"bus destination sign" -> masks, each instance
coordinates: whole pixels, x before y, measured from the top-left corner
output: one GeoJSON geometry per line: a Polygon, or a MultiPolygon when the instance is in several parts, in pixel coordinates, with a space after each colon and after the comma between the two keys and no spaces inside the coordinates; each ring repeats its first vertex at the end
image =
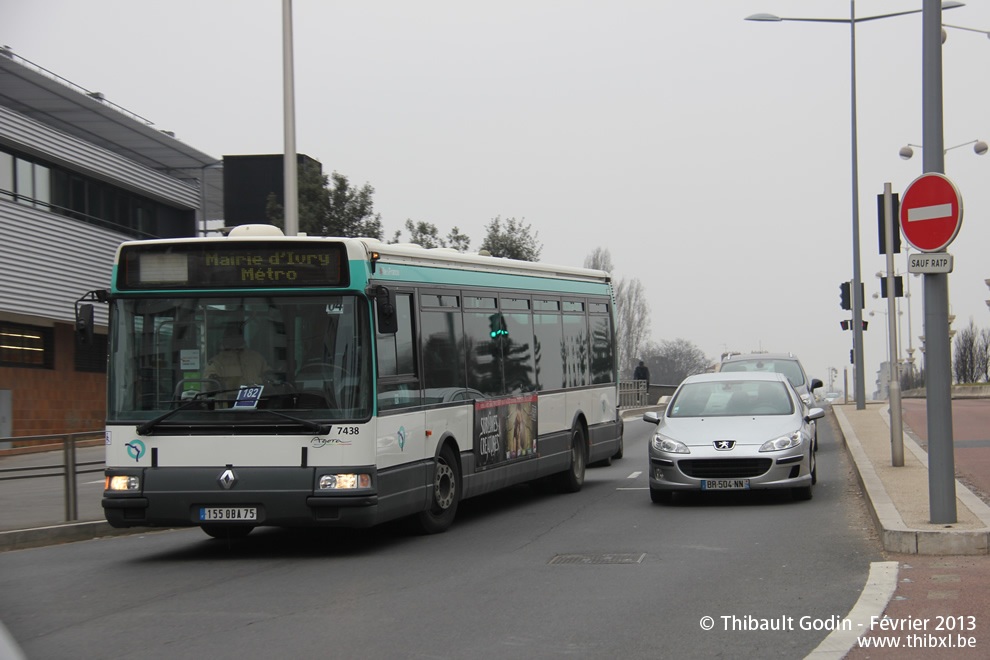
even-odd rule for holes
{"type": "Polygon", "coordinates": [[[346,254],[341,243],[284,243],[274,246],[252,241],[229,243],[174,243],[170,245],[136,244],[123,247],[119,266],[118,283],[120,289],[153,289],[246,288],[337,286],[347,286],[346,254]]]}

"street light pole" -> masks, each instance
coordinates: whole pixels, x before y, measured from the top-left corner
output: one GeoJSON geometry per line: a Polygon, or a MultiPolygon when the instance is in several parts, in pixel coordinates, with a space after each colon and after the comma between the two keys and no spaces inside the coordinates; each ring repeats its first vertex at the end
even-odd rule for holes
{"type": "Polygon", "coordinates": [[[855,363],[855,389],[857,410],[865,410],[865,352],[863,348],[862,311],[863,305],[860,248],[858,164],[857,103],[855,32],[856,21],[855,12],[855,0],[850,0],[851,88],[851,126],[852,158],[852,220],[853,242],[853,278],[851,300],[853,311],[854,351],[855,363]]]}
{"type": "MultiPolygon", "coordinates": [[[[850,19],[800,18],[781,17],[765,13],[749,15],[746,20],[766,22],[794,21],[807,22],[849,23],[850,27],[851,62],[851,141],[852,163],[852,220],[853,242],[853,274],[851,300],[853,315],[855,378],[854,386],[857,411],[865,409],[865,365],[863,345],[862,316],[863,302],[860,257],[859,202],[858,166],[858,155],[856,83],[856,68],[855,31],[856,23],[909,14],[921,13],[924,9],[914,10],[857,18],[855,12],[855,0],[850,0],[850,19]]],[[[964,6],[960,1],[948,0],[939,6],[947,9],[964,6]]]]}
{"type": "MultiPolygon", "coordinates": [[[[951,408],[951,357],[948,312],[948,273],[925,273],[924,278],[926,393],[927,419],[929,447],[929,486],[930,522],[934,524],[952,524],[957,521],[956,510],[953,435],[951,408]]],[[[942,100],[941,6],[938,0],[924,0],[922,33],[923,77],[923,168],[925,172],[944,173],[943,107],[942,100]]]]}

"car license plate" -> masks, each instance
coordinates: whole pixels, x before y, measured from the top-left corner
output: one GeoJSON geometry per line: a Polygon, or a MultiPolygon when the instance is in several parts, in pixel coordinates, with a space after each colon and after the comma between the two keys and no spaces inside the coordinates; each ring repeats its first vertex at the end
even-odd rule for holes
{"type": "Polygon", "coordinates": [[[257,520],[257,507],[200,507],[200,521],[206,521],[210,522],[217,521],[225,522],[228,521],[232,522],[253,521],[257,520]]]}
{"type": "Polygon", "coordinates": [[[705,479],[701,481],[701,490],[735,490],[750,489],[750,479],[705,479]]]}

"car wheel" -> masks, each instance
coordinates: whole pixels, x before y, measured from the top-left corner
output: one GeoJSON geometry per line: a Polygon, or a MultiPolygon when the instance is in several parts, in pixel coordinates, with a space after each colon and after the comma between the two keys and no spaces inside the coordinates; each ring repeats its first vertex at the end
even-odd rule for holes
{"type": "Polygon", "coordinates": [[[816,453],[813,449],[810,453],[810,457],[812,485],[817,484],[817,460],[816,453]]]}
{"type": "Polygon", "coordinates": [[[670,504],[673,500],[673,491],[657,489],[651,487],[650,492],[651,502],[659,504],[670,504]]]}

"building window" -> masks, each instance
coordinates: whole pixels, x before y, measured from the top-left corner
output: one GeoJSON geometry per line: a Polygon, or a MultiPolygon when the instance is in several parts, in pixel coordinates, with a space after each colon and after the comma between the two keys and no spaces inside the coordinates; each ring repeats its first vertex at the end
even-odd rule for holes
{"type": "Polygon", "coordinates": [[[0,151],[0,199],[13,200],[14,180],[14,159],[11,154],[0,151]]]}
{"type": "Polygon", "coordinates": [[[37,162],[20,154],[0,150],[0,199],[14,201],[141,238],[174,237],[193,235],[195,212],[189,209],[179,209],[162,204],[103,182],[92,179],[48,163],[37,162]]]}
{"type": "Polygon", "coordinates": [[[4,322],[0,322],[0,366],[30,367],[52,369],[54,364],[54,334],[51,328],[33,326],[4,322]]]}

